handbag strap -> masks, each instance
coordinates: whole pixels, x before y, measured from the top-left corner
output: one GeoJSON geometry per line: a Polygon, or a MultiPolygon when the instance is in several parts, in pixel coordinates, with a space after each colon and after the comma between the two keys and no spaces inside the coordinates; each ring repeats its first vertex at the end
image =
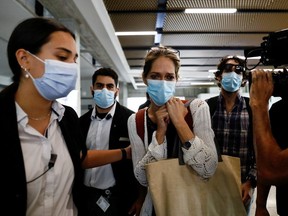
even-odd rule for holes
{"type": "Polygon", "coordinates": [[[144,144],[144,122],[145,108],[142,109],[138,110],[138,112],[136,112],[135,116],[136,124],[136,128],[138,136],[140,137],[144,144]]]}

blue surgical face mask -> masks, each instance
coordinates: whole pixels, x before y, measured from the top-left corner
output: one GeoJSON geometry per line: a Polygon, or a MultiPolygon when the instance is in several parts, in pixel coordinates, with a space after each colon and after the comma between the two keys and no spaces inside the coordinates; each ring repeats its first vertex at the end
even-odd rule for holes
{"type": "Polygon", "coordinates": [[[148,83],[147,92],[150,97],[157,106],[161,106],[165,104],[170,98],[174,96],[175,91],[175,87],[176,83],[175,81],[155,80],[147,79],[147,85],[148,83]]]}
{"type": "Polygon", "coordinates": [[[94,90],[94,94],[93,98],[97,106],[103,109],[109,108],[110,107],[114,104],[115,100],[115,93],[116,92],[107,90],[107,88],[103,88],[102,90],[94,90]]]}
{"type": "Polygon", "coordinates": [[[57,60],[47,59],[44,61],[38,57],[28,52],[37,59],[45,64],[45,70],[43,76],[39,78],[35,78],[26,70],[27,74],[31,77],[36,88],[41,95],[48,100],[52,101],[59,98],[65,97],[74,89],[75,89],[77,78],[78,65],[75,63],[70,63],[62,62],[57,60]]]}
{"type": "Polygon", "coordinates": [[[242,76],[234,72],[226,72],[222,74],[221,87],[222,85],[223,89],[229,92],[233,92],[237,91],[240,87],[242,82],[242,76]]]}

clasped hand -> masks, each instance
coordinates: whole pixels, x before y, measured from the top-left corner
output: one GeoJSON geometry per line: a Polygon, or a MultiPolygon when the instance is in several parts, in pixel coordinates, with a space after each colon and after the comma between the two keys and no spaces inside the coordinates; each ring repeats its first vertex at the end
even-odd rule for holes
{"type": "Polygon", "coordinates": [[[178,98],[172,97],[174,98],[169,99],[169,100],[166,104],[162,106],[156,111],[157,127],[158,129],[163,128],[166,134],[167,127],[170,121],[175,125],[180,121],[182,121],[185,119],[184,118],[188,112],[187,108],[184,105],[182,101],[178,98]]]}

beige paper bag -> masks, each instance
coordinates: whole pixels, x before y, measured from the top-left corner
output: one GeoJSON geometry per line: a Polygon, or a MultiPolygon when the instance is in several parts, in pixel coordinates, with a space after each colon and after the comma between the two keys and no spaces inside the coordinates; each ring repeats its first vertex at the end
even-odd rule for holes
{"type": "Polygon", "coordinates": [[[151,163],[146,165],[146,172],[149,186],[155,210],[157,216],[246,216],[246,212],[241,197],[240,164],[240,159],[236,157],[232,157],[223,155],[222,158],[223,161],[218,163],[217,169],[214,175],[208,180],[204,180],[196,174],[196,172],[190,167],[186,165],[179,165],[178,158],[164,160],[151,163]]]}

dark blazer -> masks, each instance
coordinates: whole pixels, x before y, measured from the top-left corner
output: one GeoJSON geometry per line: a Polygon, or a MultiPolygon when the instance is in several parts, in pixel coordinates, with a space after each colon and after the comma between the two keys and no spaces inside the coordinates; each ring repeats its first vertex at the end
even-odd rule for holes
{"type": "MultiPolygon", "coordinates": [[[[123,206],[124,204],[128,210],[135,201],[137,197],[137,181],[134,175],[133,168],[132,160],[125,160],[123,161],[119,161],[111,164],[112,166],[113,172],[116,182],[116,189],[119,194],[123,194],[123,206]]],[[[132,110],[130,110],[116,102],[116,106],[115,113],[113,117],[110,131],[109,142],[109,149],[115,149],[124,148],[130,145],[130,141],[121,141],[120,138],[125,138],[129,139],[127,125],[127,121],[130,115],[134,113],[132,110]]],[[[83,135],[86,137],[90,126],[91,120],[91,116],[93,109],[91,109],[80,117],[80,122],[83,135]]]]}
{"type": "MultiPolygon", "coordinates": [[[[27,194],[26,180],[24,161],[19,136],[18,132],[17,117],[14,96],[18,86],[15,82],[0,92],[0,126],[1,148],[2,153],[0,158],[2,181],[1,179],[2,187],[1,194],[3,197],[1,204],[1,212],[7,212],[9,215],[26,216],[27,194]]],[[[81,207],[83,184],[83,171],[81,167],[80,152],[82,151],[85,157],[86,153],[86,146],[80,131],[78,117],[75,111],[70,107],[65,106],[65,111],[64,116],[59,123],[62,132],[69,152],[74,166],[75,176],[73,188],[72,192],[75,203],[79,210],[81,207]]]]}

